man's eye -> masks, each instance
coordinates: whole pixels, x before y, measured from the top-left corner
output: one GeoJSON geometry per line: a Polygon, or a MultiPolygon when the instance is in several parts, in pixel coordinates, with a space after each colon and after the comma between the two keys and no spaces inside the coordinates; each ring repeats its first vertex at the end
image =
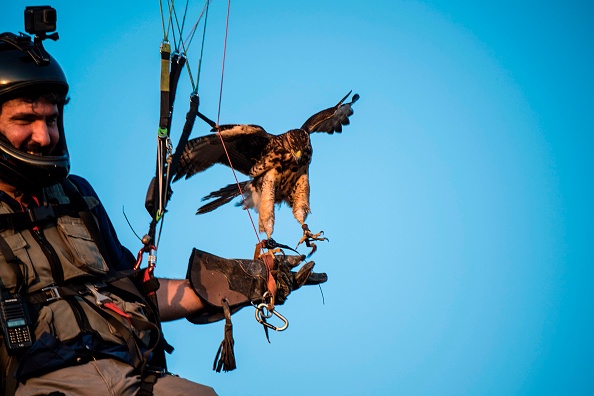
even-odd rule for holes
{"type": "Polygon", "coordinates": [[[58,118],[56,117],[51,117],[46,120],[46,123],[51,126],[55,126],[57,123],[58,118]]]}
{"type": "Polygon", "coordinates": [[[30,118],[28,117],[18,117],[20,118],[16,118],[15,117],[14,122],[21,125],[31,124],[30,123],[34,121],[30,118]]]}

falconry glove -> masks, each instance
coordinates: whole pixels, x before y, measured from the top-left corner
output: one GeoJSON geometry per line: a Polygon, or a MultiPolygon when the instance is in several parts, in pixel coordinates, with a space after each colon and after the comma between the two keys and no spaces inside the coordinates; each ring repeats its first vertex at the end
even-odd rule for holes
{"type": "MultiPolygon", "coordinates": [[[[263,259],[226,259],[194,248],[190,258],[187,276],[193,289],[209,306],[206,312],[186,317],[189,321],[195,324],[204,324],[218,321],[224,318],[224,305],[228,305],[231,313],[235,313],[242,308],[251,305],[257,305],[265,301],[265,296],[268,291],[268,268],[263,259]]],[[[283,305],[290,293],[304,285],[317,285],[327,281],[327,274],[313,272],[314,261],[307,262],[298,271],[292,271],[305,260],[305,255],[274,255],[274,264],[270,272],[276,283],[275,305],[283,305]]]]}
{"type": "Polygon", "coordinates": [[[270,304],[271,281],[274,285],[273,304],[282,305],[287,299],[290,293],[304,285],[317,285],[327,281],[327,274],[313,272],[314,262],[307,262],[298,271],[292,271],[305,260],[305,255],[268,255],[269,261],[264,256],[254,260],[246,259],[226,259],[194,248],[190,258],[187,276],[193,289],[209,306],[201,313],[189,316],[187,320],[195,324],[203,324],[210,323],[225,319],[225,336],[216,354],[213,370],[219,371],[230,371],[236,368],[233,349],[234,343],[232,332],[231,315],[247,305],[258,306],[263,303],[270,304]]]}

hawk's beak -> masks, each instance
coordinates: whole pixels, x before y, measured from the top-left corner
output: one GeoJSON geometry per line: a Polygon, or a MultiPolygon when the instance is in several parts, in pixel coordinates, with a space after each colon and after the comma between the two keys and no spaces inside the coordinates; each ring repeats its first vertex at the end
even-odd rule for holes
{"type": "Polygon", "coordinates": [[[300,150],[296,152],[293,152],[293,156],[296,162],[299,163],[301,159],[302,152],[300,150]]]}

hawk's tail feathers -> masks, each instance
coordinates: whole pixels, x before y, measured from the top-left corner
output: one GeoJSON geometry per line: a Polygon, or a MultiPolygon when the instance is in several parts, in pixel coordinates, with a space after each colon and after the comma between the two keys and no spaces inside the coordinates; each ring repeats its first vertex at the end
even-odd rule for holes
{"type": "Polygon", "coordinates": [[[206,204],[197,209],[196,214],[202,214],[210,212],[225,204],[226,204],[232,200],[236,197],[241,195],[241,191],[245,191],[246,187],[250,180],[238,183],[240,184],[231,184],[216,191],[212,192],[208,195],[203,198],[202,201],[208,200],[214,198],[218,198],[213,201],[206,204]]]}

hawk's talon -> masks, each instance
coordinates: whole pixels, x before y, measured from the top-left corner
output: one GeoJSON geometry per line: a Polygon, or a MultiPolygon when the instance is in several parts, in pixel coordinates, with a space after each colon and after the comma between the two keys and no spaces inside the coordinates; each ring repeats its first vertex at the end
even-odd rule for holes
{"type": "Polygon", "coordinates": [[[312,256],[317,250],[317,245],[315,243],[308,241],[306,242],[306,246],[307,246],[312,248],[310,252],[307,256],[308,258],[312,256]]]}
{"type": "Polygon", "coordinates": [[[308,228],[307,224],[302,224],[302,228],[304,232],[302,236],[297,245],[297,248],[301,244],[305,242],[306,246],[312,248],[311,252],[309,253],[308,257],[312,255],[317,249],[316,244],[312,241],[329,241],[328,238],[321,236],[325,233],[323,231],[317,232],[319,233],[313,234],[308,228]]]}

